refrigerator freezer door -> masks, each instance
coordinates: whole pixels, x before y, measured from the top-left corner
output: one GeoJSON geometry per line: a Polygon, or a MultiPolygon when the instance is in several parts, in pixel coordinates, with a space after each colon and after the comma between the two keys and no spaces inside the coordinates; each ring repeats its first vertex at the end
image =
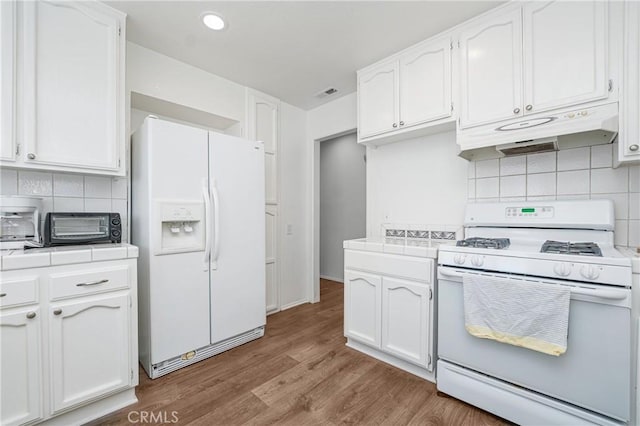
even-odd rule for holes
{"type": "Polygon", "coordinates": [[[213,235],[211,282],[211,343],[216,343],[266,324],[265,275],[265,219],[264,149],[262,143],[209,132],[210,169],[210,185],[212,189],[215,215],[213,229],[218,231],[218,235],[213,235]]]}
{"type": "MultiPolygon", "coordinates": [[[[149,256],[149,273],[151,348],[151,363],[155,364],[210,344],[209,271],[203,269],[204,250],[203,246],[201,251],[149,256]]],[[[150,186],[149,221],[151,240],[163,225],[162,211],[154,207],[167,200],[180,200],[186,205],[193,203],[204,206],[203,183],[208,177],[208,138],[207,131],[157,119],[146,120],[150,124],[148,165],[150,186]]],[[[187,234],[183,221],[177,220],[177,232],[187,234]]],[[[199,225],[198,232],[205,233],[205,226],[199,225]]],[[[161,241],[151,241],[153,247],[161,241]]]]}

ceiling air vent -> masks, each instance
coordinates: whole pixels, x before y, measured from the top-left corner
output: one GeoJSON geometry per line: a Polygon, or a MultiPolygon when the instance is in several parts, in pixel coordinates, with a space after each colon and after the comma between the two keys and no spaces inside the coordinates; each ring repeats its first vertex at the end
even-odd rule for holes
{"type": "Polygon", "coordinates": [[[558,139],[554,137],[552,138],[544,138],[524,141],[501,145],[496,146],[496,150],[506,156],[510,156],[553,151],[558,151],[558,139]]]}
{"type": "Polygon", "coordinates": [[[337,89],[333,87],[329,87],[319,92],[314,95],[315,97],[321,99],[334,94],[337,93],[338,90],[337,89]]]}

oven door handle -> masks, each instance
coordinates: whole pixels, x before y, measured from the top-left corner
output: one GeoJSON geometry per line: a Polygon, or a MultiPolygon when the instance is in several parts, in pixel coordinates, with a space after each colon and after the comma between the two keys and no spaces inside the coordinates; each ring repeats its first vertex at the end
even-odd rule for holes
{"type": "MultiPolygon", "coordinates": [[[[625,300],[628,296],[627,292],[616,290],[596,289],[573,287],[571,289],[571,295],[580,295],[593,297],[610,300],[625,300]]],[[[438,271],[441,276],[461,279],[464,275],[468,275],[460,272],[455,272],[448,269],[439,268],[438,271]]]]}

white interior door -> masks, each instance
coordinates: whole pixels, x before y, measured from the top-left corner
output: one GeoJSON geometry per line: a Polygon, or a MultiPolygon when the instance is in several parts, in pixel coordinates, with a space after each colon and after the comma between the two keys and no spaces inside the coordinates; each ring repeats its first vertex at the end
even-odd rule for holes
{"type": "Polygon", "coordinates": [[[531,2],[524,5],[524,19],[525,113],[533,113],[604,98],[608,96],[607,69],[607,2],[597,1],[548,1],[546,2],[531,2]]]}
{"type": "Polygon", "coordinates": [[[399,61],[399,69],[400,127],[405,127],[450,116],[451,109],[451,42],[448,37],[437,41],[421,45],[411,51],[404,54],[399,61]]]}
{"type": "Polygon", "coordinates": [[[0,2],[0,159],[4,161],[14,161],[16,156],[14,127],[15,119],[15,74],[14,70],[15,64],[15,2],[11,1],[0,2]]]}
{"type": "Polygon", "coordinates": [[[265,289],[265,229],[264,149],[263,144],[231,136],[209,132],[210,166],[210,182],[213,204],[213,245],[211,257],[211,343],[216,343],[266,324],[265,289]]]}
{"type": "Polygon", "coordinates": [[[56,413],[73,406],[124,387],[128,386],[132,372],[129,362],[130,354],[130,303],[128,295],[104,295],[79,302],[75,301],[64,304],[56,304],[49,309],[51,339],[49,343],[50,357],[50,379],[52,391],[52,412],[56,413]]]}
{"type": "Polygon", "coordinates": [[[56,1],[23,2],[25,39],[23,72],[25,80],[24,109],[25,140],[27,147],[25,161],[29,162],[113,170],[118,170],[118,130],[121,124],[117,116],[119,97],[119,19],[102,12],[99,3],[56,1]]]}
{"type": "Polygon", "coordinates": [[[464,128],[523,115],[522,94],[522,25],[521,8],[503,14],[482,19],[477,25],[462,32],[460,36],[461,104],[460,126],[464,128]]]}
{"type": "Polygon", "coordinates": [[[0,423],[6,426],[21,425],[32,421],[41,417],[41,361],[40,313],[37,307],[16,312],[1,314],[0,319],[0,389],[0,423]]]}
{"type": "Polygon", "coordinates": [[[360,139],[393,130],[399,126],[398,97],[398,62],[394,60],[380,65],[358,76],[358,131],[360,139]]]}

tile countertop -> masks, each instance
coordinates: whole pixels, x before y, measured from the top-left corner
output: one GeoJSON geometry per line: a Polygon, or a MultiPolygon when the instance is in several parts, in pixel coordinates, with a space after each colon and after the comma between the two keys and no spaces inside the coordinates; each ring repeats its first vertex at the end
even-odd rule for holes
{"type": "Polygon", "coordinates": [[[448,245],[455,244],[455,241],[446,242],[430,240],[421,240],[400,238],[379,237],[375,238],[365,238],[343,241],[343,248],[393,254],[398,254],[411,256],[424,257],[436,259],[438,252],[438,247],[442,245],[448,245]]]}
{"type": "Polygon", "coordinates": [[[138,247],[128,244],[102,244],[100,245],[85,245],[30,249],[26,250],[19,249],[11,250],[4,250],[0,251],[0,270],[11,270],[50,266],[91,262],[95,261],[114,260],[138,257],[138,247]]]}
{"type": "Polygon", "coordinates": [[[629,247],[617,246],[616,249],[622,253],[622,254],[631,258],[632,264],[632,270],[634,274],[640,274],[640,254],[637,248],[633,247],[629,247]]]}

